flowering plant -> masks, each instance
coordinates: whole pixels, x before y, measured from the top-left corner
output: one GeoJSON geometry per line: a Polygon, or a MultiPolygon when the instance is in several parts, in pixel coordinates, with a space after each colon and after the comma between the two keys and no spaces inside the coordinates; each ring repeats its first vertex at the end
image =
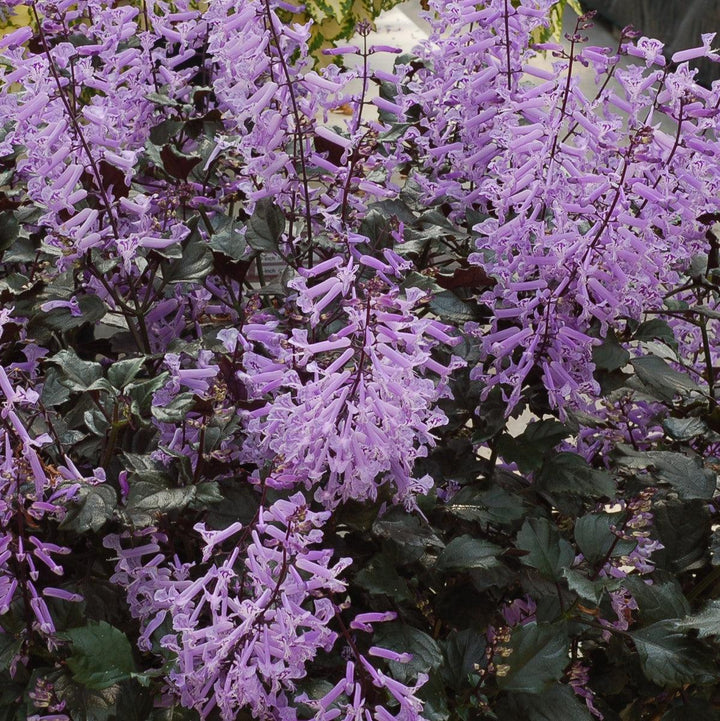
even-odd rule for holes
{"type": "Polygon", "coordinates": [[[697,48],[665,57],[661,43],[625,31],[616,50],[587,46],[583,15],[565,44],[537,43],[555,6],[551,0],[431,1],[433,34],[412,56],[372,43],[370,26],[360,23],[360,44],[332,48],[330,56],[357,55],[360,63],[316,68],[309,54],[310,26],[282,20],[300,9],[278,0],[210,0],[202,11],[186,0],[145,0],[137,7],[104,0],[37,0],[27,5],[32,23],[0,38],[0,295],[0,718],[16,721],[222,719],[396,720],[717,718],[720,619],[716,490],[720,424],[717,398],[720,86],[698,87],[689,60],[718,57],[708,35],[697,48]],[[595,69],[597,92],[588,97],[576,80],[580,64],[595,69]],[[375,54],[397,54],[393,72],[372,68],[375,54]]]}

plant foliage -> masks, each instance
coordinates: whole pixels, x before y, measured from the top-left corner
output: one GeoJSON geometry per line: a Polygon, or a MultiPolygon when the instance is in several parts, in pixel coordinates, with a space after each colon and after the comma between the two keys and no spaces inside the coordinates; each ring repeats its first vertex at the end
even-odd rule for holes
{"type": "MultiPolygon", "coordinates": [[[[550,0],[431,1],[432,36],[410,55],[373,44],[369,23],[359,23],[359,45],[330,48],[330,56],[360,55],[355,69],[313,64],[313,27],[288,20],[296,8],[275,0],[211,0],[202,10],[186,0],[118,4],[104,0],[6,2],[30,21],[0,38],[0,720],[19,721],[311,720],[399,721],[716,719],[719,711],[720,562],[717,493],[720,444],[719,359],[720,86],[697,86],[689,60],[717,56],[707,35],[700,46],[666,57],[661,43],[625,31],[616,50],[587,46],[585,15],[561,45],[544,37],[559,8],[550,0]],[[588,98],[575,82],[581,64],[597,73],[597,93],[588,98]],[[397,55],[393,72],[373,69],[378,52],[397,55]]],[[[304,12],[332,16],[343,34],[356,19],[351,4],[317,2],[304,12]]]]}

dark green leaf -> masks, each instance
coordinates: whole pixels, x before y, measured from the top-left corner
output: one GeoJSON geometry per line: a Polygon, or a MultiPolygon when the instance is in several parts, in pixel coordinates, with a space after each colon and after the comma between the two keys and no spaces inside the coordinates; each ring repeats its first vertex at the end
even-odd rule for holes
{"type": "Polygon", "coordinates": [[[199,282],[211,272],[213,265],[212,253],[206,243],[195,236],[191,236],[191,238],[183,248],[182,257],[171,261],[164,273],[164,278],[168,283],[199,282]]]}
{"type": "Polygon", "coordinates": [[[664,305],[668,310],[675,311],[688,311],[690,307],[689,303],[685,300],[679,299],[675,298],[666,298],[664,301],[664,305]]]}
{"type": "Polygon", "coordinates": [[[555,420],[544,420],[530,423],[524,431],[516,437],[504,434],[498,438],[497,451],[506,461],[515,462],[522,473],[529,473],[540,468],[545,457],[550,451],[569,435],[567,427],[555,420]]]}
{"type": "Polygon", "coordinates": [[[545,577],[554,580],[561,580],[564,569],[572,565],[575,555],[573,548],[566,540],[561,538],[555,526],[543,518],[528,518],[518,533],[517,540],[517,548],[528,552],[521,559],[523,563],[536,569],[545,577]]]}
{"type": "Polygon", "coordinates": [[[486,491],[480,491],[476,488],[469,486],[461,489],[445,507],[447,511],[460,518],[466,520],[505,525],[511,523],[524,515],[523,503],[522,499],[496,486],[486,491]]]}
{"type": "Polygon", "coordinates": [[[559,443],[570,435],[569,429],[563,424],[555,420],[540,420],[528,424],[527,428],[517,437],[524,442],[542,448],[547,451],[551,450],[556,447],[559,443]]]}
{"type": "Polygon", "coordinates": [[[276,252],[283,233],[285,229],[285,217],[283,211],[269,197],[258,201],[253,214],[248,221],[245,237],[246,242],[254,249],[258,251],[276,252]]]}
{"type": "Polygon", "coordinates": [[[391,128],[379,136],[378,140],[381,142],[398,142],[404,136],[411,124],[407,123],[393,123],[392,121],[395,116],[391,116],[390,122],[391,128]]]}
{"type": "Polygon", "coordinates": [[[675,623],[675,627],[681,630],[688,630],[692,629],[697,631],[700,638],[720,635],[720,599],[713,599],[702,610],[694,614],[685,616],[681,621],[675,623]]]}
{"type": "Polygon", "coordinates": [[[687,441],[697,437],[709,431],[707,424],[702,419],[695,417],[687,418],[666,418],[663,422],[663,426],[667,433],[674,439],[678,441],[687,441]]]}
{"type": "Polygon", "coordinates": [[[20,235],[15,241],[4,253],[2,257],[3,261],[9,263],[25,262],[26,263],[32,262],[37,255],[38,249],[36,243],[31,239],[20,235]]]}
{"type": "Polygon", "coordinates": [[[673,369],[667,362],[656,356],[646,356],[641,358],[636,358],[631,361],[637,375],[643,383],[653,391],[661,399],[671,403],[676,394],[686,394],[692,391],[700,391],[699,386],[688,376],[673,369]]]}
{"type": "Polygon", "coordinates": [[[450,721],[450,712],[448,706],[447,690],[439,673],[431,672],[427,682],[421,686],[417,693],[418,698],[423,702],[422,716],[429,721],[450,721]]]}
{"type": "Polygon", "coordinates": [[[703,467],[700,458],[692,458],[681,454],[657,451],[649,454],[656,471],[659,480],[669,483],[678,493],[681,498],[688,499],[700,499],[709,500],[713,495],[716,489],[717,481],[715,473],[703,467]]]}
{"type": "Polygon", "coordinates": [[[630,359],[630,354],[618,341],[614,333],[610,331],[607,336],[600,345],[594,346],[592,350],[592,356],[593,362],[598,369],[610,372],[622,369],[627,364],[630,359]]]}
{"type": "Polygon", "coordinates": [[[369,593],[373,595],[385,595],[397,602],[412,600],[412,595],[405,579],[399,574],[389,558],[384,554],[378,554],[355,575],[355,582],[369,593]]]}
{"type": "Polygon", "coordinates": [[[427,634],[412,626],[398,622],[381,624],[377,626],[373,636],[377,641],[377,646],[401,653],[410,653],[414,657],[407,663],[389,661],[388,664],[394,677],[403,682],[415,680],[418,673],[425,673],[440,666],[443,659],[442,653],[436,641],[427,634]]]}
{"type": "Polygon", "coordinates": [[[569,644],[565,624],[540,624],[530,623],[513,628],[510,643],[511,654],[506,658],[495,662],[509,666],[509,670],[503,675],[498,675],[498,685],[503,690],[523,693],[538,694],[544,692],[555,681],[559,680],[569,662],[569,644]]]}
{"type": "Polygon", "coordinates": [[[0,280],[0,289],[4,291],[7,289],[14,295],[19,295],[28,292],[38,285],[29,279],[27,275],[20,273],[9,273],[0,280]]]}
{"type": "Polygon", "coordinates": [[[396,218],[401,221],[406,225],[410,225],[415,222],[416,218],[412,211],[406,203],[398,199],[388,199],[373,203],[369,206],[369,210],[377,210],[387,218],[396,218]]]}
{"type": "Polygon", "coordinates": [[[82,684],[75,682],[69,674],[64,674],[54,682],[54,690],[60,700],[66,702],[67,708],[72,710],[72,721],[108,721],[115,718],[116,705],[122,693],[122,688],[120,684],[115,684],[103,690],[90,689],[82,684]]]}
{"type": "Polygon", "coordinates": [[[132,486],[128,500],[128,510],[133,511],[156,512],[177,510],[183,508],[195,497],[196,487],[170,488],[163,488],[154,483],[139,481],[132,486]]]}
{"type": "Polygon", "coordinates": [[[476,304],[471,301],[465,301],[451,291],[447,290],[433,295],[430,302],[430,309],[443,320],[455,324],[476,320],[479,318],[479,311],[476,304]]]}
{"type": "Polygon", "coordinates": [[[710,500],[716,488],[716,478],[714,473],[708,469],[703,468],[701,460],[679,453],[664,451],[658,451],[636,452],[627,448],[617,461],[628,468],[645,469],[650,470],[658,481],[670,484],[677,492],[680,497],[686,499],[701,499],[710,500]]]}
{"type": "Polygon", "coordinates": [[[147,455],[131,453],[127,452],[122,454],[124,461],[124,467],[130,472],[137,475],[139,480],[148,481],[162,484],[169,479],[168,473],[164,467],[147,455]]]}
{"type": "Polygon", "coordinates": [[[574,534],[577,543],[584,556],[591,564],[595,564],[605,559],[609,555],[614,557],[629,554],[635,547],[637,542],[620,538],[616,534],[613,529],[621,531],[626,514],[622,512],[615,513],[595,513],[586,515],[576,520],[574,534]]]}
{"type": "Polygon", "coordinates": [[[62,529],[74,531],[78,533],[84,533],[88,531],[98,531],[112,517],[117,501],[116,492],[111,486],[101,484],[94,486],[85,486],[80,489],[68,508],[67,514],[60,525],[62,529]]]}
{"type": "Polygon", "coordinates": [[[621,585],[618,579],[607,578],[589,579],[586,574],[579,570],[571,569],[565,569],[563,574],[568,583],[568,587],[581,598],[594,604],[599,605],[604,594],[608,591],[615,590],[621,585]]]}
{"type": "Polygon", "coordinates": [[[159,93],[154,92],[146,94],[145,98],[156,105],[174,108],[178,106],[178,101],[166,95],[159,93]]]}
{"type": "Polygon", "coordinates": [[[422,213],[418,220],[418,224],[427,228],[432,228],[437,230],[438,237],[446,237],[447,233],[457,234],[459,230],[457,226],[453,224],[443,212],[436,207],[432,207],[422,213]]]}
{"type": "Polygon", "coordinates": [[[12,665],[14,660],[19,656],[23,643],[23,639],[7,632],[0,634],[0,671],[7,671],[12,665]]]}
{"type": "Polygon", "coordinates": [[[153,394],[165,384],[169,375],[166,371],[152,378],[146,380],[134,381],[125,388],[125,394],[137,405],[138,411],[144,413],[150,410],[153,394]]]}
{"type": "Polygon", "coordinates": [[[502,564],[489,569],[473,569],[468,572],[474,588],[482,593],[492,588],[502,588],[513,585],[519,574],[506,565],[502,564]]]}
{"type": "Polygon", "coordinates": [[[409,271],[405,277],[401,286],[403,289],[414,288],[419,288],[434,294],[438,294],[443,292],[441,287],[437,283],[434,278],[414,271],[409,271]]]}
{"type": "Polygon", "coordinates": [[[389,215],[374,207],[368,210],[360,225],[360,233],[371,241],[376,245],[380,244],[381,248],[391,237],[390,233],[391,228],[388,216],[389,215]]]}
{"type": "Polygon", "coordinates": [[[610,474],[605,471],[593,468],[578,454],[567,452],[561,452],[549,456],[545,461],[537,477],[538,486],[547,492],[595,498],[603,497],[610,498],[615,494],[615,484],[610,474]]]}
{"type": "Polygon", "coordinates": [[[195,397],[193,393],[189,392],[183,392],[174,397],[167,405],[163,406],[153,405],[151,409],[152,415],[159,421],[165,423],[179,423],[185,420],[187,414],[195,405],[195,397]]]}
{"type": "Polygon", "coordinates": [[[108,379],[113,386],[120,390],[124,389],[129,383],[133,381],[142,368],[146,359],[143,357],[115,361],[108,369],[108,379]]]}
{"type": "Polygon", "coordinates": [[[423,559],[430,550],[436,552],[444,547],[443,541],[439,538],[430,524],[417,517],[399,511],[389,513],[373,524],[372,530],[375,535],[389,541],[401,550],[403,556],[408,562],[423,559]]]}
{"type": "Polygon", "coordinates": [[[8,673],[4,673],[0,679],[0,721],[26,721],[27,716],[22,708],[18,709],[18,700],[22,698],[26,689],[26,683],[21,683],[27,679],[12,679],[8,673]]]}
{"type": "Polygon", "coordinates": [[[152,524],[156,516],[183,509],[194,500],[196,493],[196,486],[190,486],[175,488],[162,487],[156,483],[144,481],[139,481],[132,484],[127,502],[127,512],[130,516],[135,526],[147,526],[152,524]]]}
{"type": "Polygon", "coordinates": [[[98,391],[102,390],[114,395],[115,390],[106,378],[100,378],[96,380],[85,389],[86,392],[94,391],[98,391]]]}
{"type": "Polygon", "coordinates": [[[120,697],[118,698],[116,716],[117,721],[149,721],[154,705],[154,694],[147,690],[138,688],[137,685],[131,682],[125,682],[120,697]]]}
{"type": "Polygon", "coordinates": [[[689,308],[689,311],[693,314],[699,315],[714,320],[720,319],[720,311],[717,310],[706,305],[694,305],[689,308]]]}
{"type": "Polygon", "coordinates": [[[167,144],[170,140],[181,128],[183,124],[182,121],[173,119],[165,119],[151,129],[149,137],[151,142],[155,145],[160,146],[167,144]]]}
{"type": "Polygon", "coordinates": [[[68,400],[70,396],[70,390],[59,381],[63,373],[60,368],[48,367],[46,371],[45,380],[42,387],[41,398],[42,402],[46,407],[51,408],[62,404],[68,400]]]}
{"type": "Polygon", "coordinates": [[[658,566],[674,573],[701,568],[707,561],[707,547],[710,535],[710,516],[706,502],[699,500],[680,502],[668,500],[656,503],[653,510],[654,518],[654,527],[663,546],[653,554],[653,560],[658,566]]]}
{"type": "Polygon", "coordinates": [[[136,671],[130,643],[124,633],[104,621],[96,622],[90,621],[87,626],[71,629],[61,635],[72,643],[72,654],[65,660],[73,675],[74,680],[93,690],[103,690],[120,681],[130,679],[136,671]]]}
{"type": "Polygon", "coordinates": [[[644,624],[648,625],[668,619],[683,618],[690,612],[690,606],[677,579],[671,576],[664,578],[655,578],[652,584],[648,584],[642,578],[632,575],[623,580],[622,585],[629,590],[638,605],[640,618],[644,624]]]}
{"type": "Polygon", "coordinates": [[[260,497],[250,485],[228,479],[219,482],[224,502],[213,506],[207,511],[207,524],[215,528],[223,529],[237,521],[247,525],[251,523],[257,511],[260,497]]]}
{"type": "Polygon", "coordinates": [[[633,340],[640,341],[647,341],[656,339],[665,342],[668,346],[673,347],[677,346],[673,331],[666,321],[657,318],[641,323],[638,327],[633,336],[633,340]]]}
{"type": "Polygon", "coordinates": [[[222,216],[213,223],[217,223],[213,234],[210,238],[208,244],[212,250],[221,253],[234,261],[239,261],[243,259],[246,250],[247,244],[244,236],[236,231],[242,228],[232,220],[229,216],[222,216]]]}
{"type": "Polygon", "coordinates": [[[439,555],[437,566],[439,570],[458,570],[476,568],[488,569],[499,564],[498,556],[502,553],[502,548],[488,541],[473,538],[467,534],[452,540],[439,555]]]}
{"type": "Polygon", "coordinates": [[[83,415],[85,424],[92,433],[101,438],[104,438],[106,432],[109,424],[106,418],[97,408],[86,411],[83,415]]]}
{"type": "Polygon", "coordinates": [[[225,500],[220,490],[219,484],[214,481],[199,483],[194,486],[196,492],[192,501],[193,505],[204,510],[211,505],[221,503],[225,500]]]}
{"type": "Polygon", "coordinates": [[[11,246],[18,236],[20,227],[17,219],[14,213],[10,211],[5,211],[0,213],[0,253],[11,246]]]}
{"type": "MultiPolygon", "coordinates": [[[[474,419],[475,429],[472,438],[473,442],[478,444],[483,443],[493,438],[506,427],[507,421],[505,416],[506,406],[502,391],[499,387],[495,387],[490,392],[474,413],[474,419]]],[[[469,356],[468,361],[472,364],[473,358],[469,356]]],[[[473,353],[472,347],[468,347],[469,353],[473,353]]],[[[461,345],[454,351],[457,353],[461,345]]]]}
{"type": "Polygon", "coordinates": [[[476,672],[476,667],[484,665],[487,642],[485,635],[472,628],[459,631],[453,631],[444,643],[445,663],[443,669],[443,676],[453,688],[460,689],[469,685],[469,677],[476,672]]]}
{"type": "Polygon", "coordinates": [[[507,698],[507,707],[501,707],[501,721],[590,721],[594,719],[583,700],[576,695],[571,687],[566,684],[556,683],[541,693],[537,694],[516,693],[507,698]]]}
{"type": "Polygon", "coordinates": [[[710,701],[704,698],[692,697],[685,696],[685,697],[680,696],[674,701],[673,705],[662,717],[661,721],[688,721],[689,718],[693,721],[720,721],[720,710],[710,701]]]}
{"type": "Polygon", "coordinates": [[[59,367],[60,371],[58,378],[60,383],[71,390],[78,391],[84,391],[95,381],[103,377],[102,366],[98,363],[81,360],[72,350],[61,350],[49,359],[48,362],[55,364],[59,367]]]}
{"type": "Polygon", "coordinates": [[[702,685],[712,683],[719,677],[711,653],[698,643],[688,638],[673,628],[672,622],[663,621],[630,633],[638,652],[644,673],[651,681],[662,687],[678,688],[686,684],[697,684],[702,685]]]}

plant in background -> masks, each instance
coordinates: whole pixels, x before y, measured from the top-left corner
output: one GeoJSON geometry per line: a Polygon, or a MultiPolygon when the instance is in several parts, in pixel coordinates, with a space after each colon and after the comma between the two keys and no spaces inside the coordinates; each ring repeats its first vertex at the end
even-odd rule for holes
{"type": "Polygon", "coordinates": [[[359,45],[333,48],[329,56],[360,55],[356,68],[314,66],[311,26],[288,21],[293,8],[276,0],[212,0],[202,10],[190,2],[37,1],[27,6],[32,23],[0,38],[0,295],[3,305],[0,341],[0,718],[11,721],[229,719],[419,721],[423,719],[676,719],[717,717],[720,617],[716,494],[720,430],[717,401],[720,86],[698,87],[687,60],[716,56],[710,35],[696,48],[665,59],[660,43],[625,32],[616,50],[586,46],[584,15],[565,45],[538,42],[558,7],[549,0],[431,2],[432,37],[411,56],[373,43],[369,25],[361,22],[359,45]],[[578,65],[595,68],[598,93],[587,98],[576,82],[578,65]],[[375,53],[397,54],[393,72],[372,69],[375,53]],[[549,70],[535,62],[543,51],[553,54],[549,70]]]}
{"type": "Polygon", "coordinates": [[[287,12],[285,19],[290,22],[305,24],[311,21],[311,30],[310,49],[316,53],[318,61],[323,59],[320,49],[332,47],[332,42],[350,38],[355,34],[357,25],[362,22],[372,22],[384,11],[389,10],[399,4],[403,0],[312,0],[294,8],[290,6],[286,8],[287,12]]]}

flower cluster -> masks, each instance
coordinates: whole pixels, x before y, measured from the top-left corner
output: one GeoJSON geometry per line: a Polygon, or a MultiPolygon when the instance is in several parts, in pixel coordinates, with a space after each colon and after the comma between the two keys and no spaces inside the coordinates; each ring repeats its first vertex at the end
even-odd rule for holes
{"type": "Polygon", "coordinates": [[[161,536],[152,533],[149,543],[125,549],[119,537],[109,537],[105,542],[119,554],[115,582],[127,587],[132,610],[143,621],[142,643],[149,648],[151,635],[166,622],[167,633],[159,638],[160,646],[177,654],[177,665],[168,678],[177,689],[184,705],[198,709],[205,718],[216,705],[224,719],[234,719],[241,708],[249,707],[258,717],[288,707],[287,692],[294,688],[294,681],[305,676],[305,666],[321,649],[330,650],[337,636],[328,626],[335,613],[330,594],[344,591],[345,585],[337,577],[350,561],[345,559],[330,565],[331,551],[310,548],[323,541],[321,527],[329,514],[311,512],[300,493],[286,500],[261,510],[247,544],[243,533],[231,551],[219,555],[219,546],[244,530],[238,521],[222,531],[213,531],[200,524],[195,529],[203,539],[203,563],[164,563],[160,548],[161,536]]]}
{"type": "MultiPolygon", "coordinates": [[[[151,527],[130,539],[116,535],[105,538],[105,545],[117,553],[116,573],[112,580],[127,589],[131,612],[142,622],[141,647],[150,651],[154,641],[175,655],[177,665],[168,677],[185,706],[197,709],[204,719],[217,706],[223,719],[234,719],[240,709],[248,707],[258,718],[272,714],[287,720],[296,718],[291,701],[296,682],[306,676],[306,666],[320,651],[330,652],[339,635],[329,627],[338,612],[332,596],[346,591],[346,584],[338,577],[351,561],[343,558],[331,564],[332,551],[316,547],[324,540],[322,528],[331,513],[311,511],[300,492],[259,510],[253,526],[245,529],[238,521],[222,530],[213,530],[200,523],[194,529],[202,539],[202,559],[200,563],[166,562],[160,548],[169,539],[151,527]],[[232,550],[220,551],[232,540],[232,550]],[[129,539],[140,545],[126,545],[129,539]]],[[[380,705],[375,709],[380,719],[418,719],[423,704],[412,695],[425,680],[421,676],[414,687],[406,686],[381,672],[362,653],[357,660],[376,686],[387,689],[401,706],[401,713],[393,716],[380,705]]],[[[318,720],[337,717],[323,713],[342,693],[349,697],[347,719],[366,708],[362,681],[355,678],[354,663],[350,661],[344,678],[323,698],[311,704],[318,707],[318,720]]],[[[393,615],[367,614],[356,617],[350,627],[370,631],[372,621],[388,621],[393,615]]],[[[410,658],[386,649],[372,647],[369,655],[401,662],[410,658]]]]}
{"type": "Polygon", "coordinates": [[[662,43],[625,30],[615,51],[587,45],[588,14],[561,43],[538,42],[558,7],[552,0],[430,0],[431,37],[410,54],[373,42],[370,22],[359,23],[356,43],[327,49],[324,68],[311,57],[313,28],[291,22],[299,9],[283,0],[37,0],[26,4],[30,25],[0,36],[0,623],[0,718],[7,708],[58,720],[92,713],[121,718],[136,703],[138,719],[174,715],[181,705],[189,718],[370,721],[538,717],[561,705],[569,715],[681,717],[688,706],[711,717],[716,678],[717,494],[720,222],[720,88],[696,85],[693,59],[719,60],[709,34],[698,47],[669,56],[662,43]],[[576,76],[580,67],[595,73],[597,93],[587,95],[576,76]]]}
{"type": "MultiPolygon", "coordinates": [[[[56,645],[55,634],[56,628],[48,606],[48,599],[76,602],[83,599],[79,594],[59,586],[64,570],[58,557],[70,554],[71,549],[54,541],[40,529],[42,521],[50,521],[54,526],[65,517],[67,507],[84,481],[70,460],[66,459],[68,467],[50,468],[42,457],[42,449],[53,442],[51,435],[41,430],[45,427],[42,418],[37,418],[38,392],[21,381],[23,364],[18,364],[8,373],[0,366],[0,391],[3,395],[0,410],[0,557],[0,616],[8,613],[14,604],[22,604],[27,623],[24,644],[31,643],[31,631],[37,630],[51,648],[56,645]]],[[[0,328],[0,337],[12,318],[4,311],[0,328]]],[[[20,655],[12,659],[13,666],[24,657],[24,647],[20,655]]],[[[30,360],[30,376],[34,365],[30,360]]]]}
{"type": "Polygon", "coordinates": [[[258,450],[274,467],[268,482],[278,487],[291,487],[301,478],[309,488],[316,487],[315,498],[328,508],[348,500],[376,499],[379,486],[391,481],[395,500],[413,506],[415,494],[428,492],[432,479],[412,477],[416,462],[434,443],[432,429],[443,425],[447,420],[434,404],[444,391],[429,373],[446,377],[452,371],[432,358],[432,349],[439,343],[455,343],[446,326],[433,319],[420,319],[414,312],[427,296],[414,288],[402,295],[390,279],[405,265],[397,255],[388,250],[384,261],[363,255],[344,264],[339,256],[302,272],[290,285],[297,292],[296,307],[310,317],[309,329],[295,329],[287,340],[248,327],[245,339],[245,372],[239,376],[255,397],[271,391],[273,401],[250,413],[247,428],[258,450]],[[259,341],[276,354],[272,361],[252,350],[251,340],[259,341]]]}
{"type": "Polygon", "coordinates": [[[473,327],[488,363],[475,371],[476,378],[506,389],[511,408],[520,401],[522,385],[534,370],[540,373],[552,407],[583,406],[600,391],[593,376],[592,347],[625,319],[640,319],[646,308],[661,308],[664,294],[673,289],[692,256],[708,249],[701,215],[717,213],[714,131],[718,121],[717,90],[699,87],[686,60],[701,56],[714,57],[707,37],[702,48],[672,57],[678,69],[667,68],[660,43],[632,42],[624,36],[617,54],[583,44],[588,18],[580,18],[566,48],[558,44],[541,46],[558,57],[550,71],[537,64],[528,37],[547,20],[547,3],[523,2],[506,14],[503,0],[498,0],[477,11],[474,3],[456,2],[439,12],[440,20],[427,51],[426,66],[404,83],[403,108],[420,103],[427,125],[405,138],[431,171],[419,178],[428,200],[443,197],[461,214],[470,206],[488,217],[475,225],[477,252],[473,257],[497,282],[480,297],[492,311],[492,328],[473,327]],[[578,85],[577,66],[594,67],[599,79],[612,74],[616,83],[599,83],[597,97],[586,97],[578,85]],[[643,56],[646,65],[619,66],[621,55],[643,56]]]}

